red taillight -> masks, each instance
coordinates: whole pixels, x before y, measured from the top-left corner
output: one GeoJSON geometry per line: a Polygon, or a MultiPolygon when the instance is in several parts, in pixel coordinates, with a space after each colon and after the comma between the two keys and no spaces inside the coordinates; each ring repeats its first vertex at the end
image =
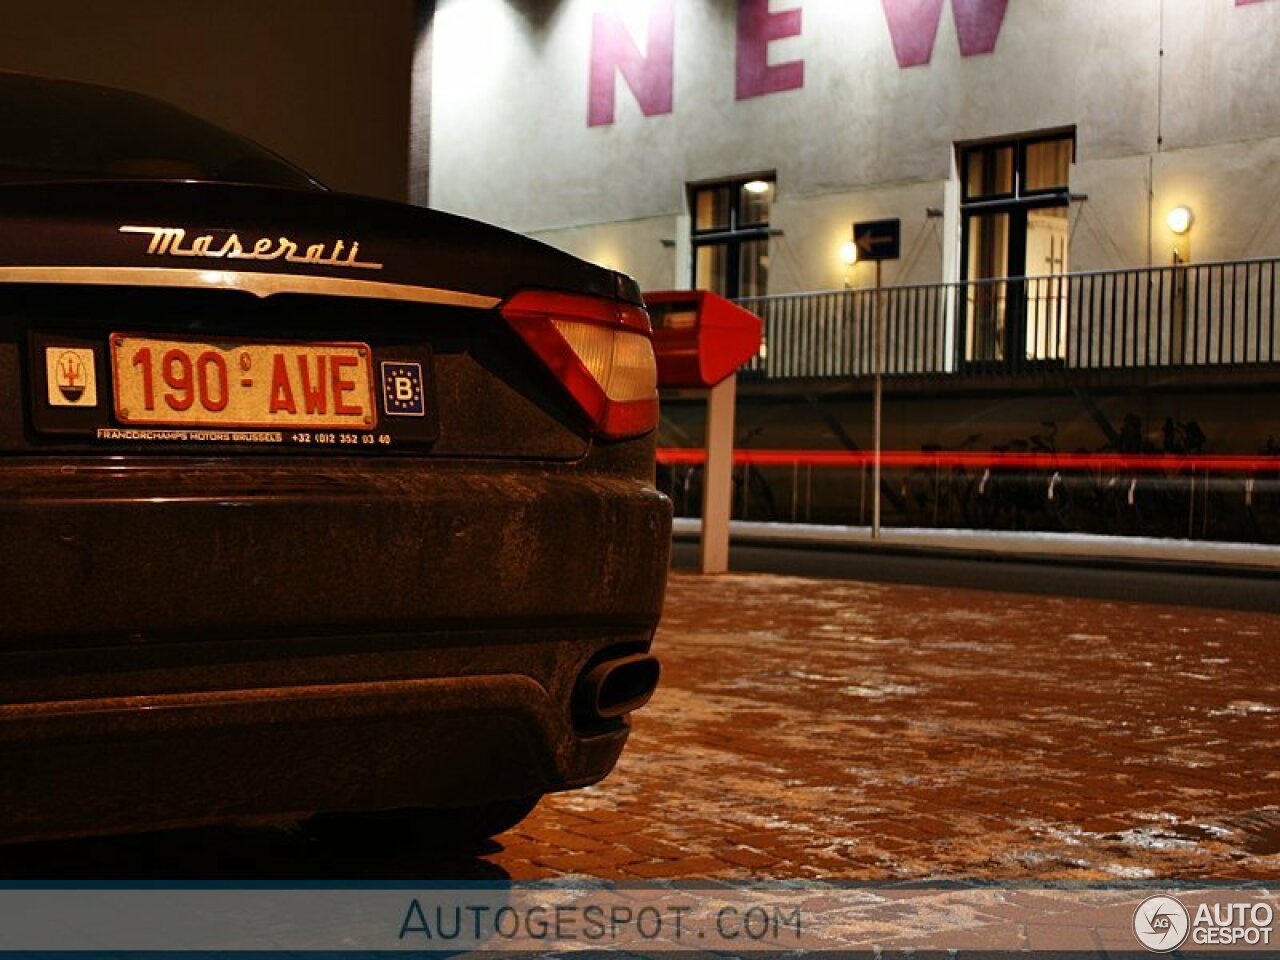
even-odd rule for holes
{"type": "Polygon", "coordinates": [[[596,435],[609,438],[638,436],[654,429],[658,421],[657,376],[648,315],[642,307],[601,298],[528,290],[513,296],[500,308],[500,313],[565,387],[586,414],[596,435]]]}

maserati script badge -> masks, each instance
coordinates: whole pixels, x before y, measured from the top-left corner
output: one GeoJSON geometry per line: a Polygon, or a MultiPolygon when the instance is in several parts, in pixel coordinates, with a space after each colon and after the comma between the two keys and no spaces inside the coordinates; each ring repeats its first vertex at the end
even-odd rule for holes
{"type": "Polygon", "coordinates": [[[340,240],[303,246],[284,236],[276,238],[264,237],[245,242],[234,232],[221,239],[211,234],[201,234],[188,241],[186,229],[178,227],[124,225],[119,228],[119,233],[147,235],[151,237],[145,254],[157,256],[261,261],[282,260],[292,263],[380,270],[384,264],[359,260],[359,243],[340,240]]]}

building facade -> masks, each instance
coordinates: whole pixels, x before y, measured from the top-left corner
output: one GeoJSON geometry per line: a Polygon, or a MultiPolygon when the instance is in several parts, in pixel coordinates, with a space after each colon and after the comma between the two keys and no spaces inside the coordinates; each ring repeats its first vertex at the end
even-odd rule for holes
{"type": "MultiPolygon", "coordinates": [[[[846,268],[839,254],[854,221],[900,218],[903,258],[885,268],[887,284],[954,281],[1010,272],[1032,274],[1170,264],[1176,241],[1165,219],[1176,206],[1193,211],[1188,260],[1223,261],[1280,253],[1280,65],[1273,52],[1280,33],[1280,2],[1269,0],[747,0],[439,0],[435,15],[431,111],[430,200],[433,206],[497,222],[630,273],[651,290],[714,279],[695,276],[696,186],[770,183],[765,282],[747,275],[761,272],[760,253],[739,250],[748,268],[734,271],[743,290],[776,294],[868,284],[867,267],[846,268]],[[1021,262],[1003,261],[988,233],[1021,232],[1021,262]],[[1022,200],[1005,213],[981,214],[973,204],[995,198],[1022,200]],[[1070,155],[1039,144],[1060,136],[1070,155]],[[1027,206],[1038,191],[1049,191],[1051,203],[1027,206]]],[[[728,225],[704,209],[703,230],[728,225]]]]}
{"type": "MultiPolygon", "coordinates": [[[[1275,296],[1280,240],[1280,0],[437,0],[431,21],[431,83],[417,91],[417,110],[430,112],[430,148],[416,160],[432,206],[496,222],[635,276],[646,290],[703,286],[740,300],[766,317],[766,352],[746,375],[739,425],[739,448],[865,450],[870,445],[869,384],[875,370],[886,373],[885,446],[901,452],[1031,453],[1043,459],[1012,482],[1041,488],[1036,517],[995,518],[995,508],[949,522],[1089,527],[1061,514],[1062,492],[1073,485],[1102,512],[1131,513],[1122,530],[1277,539],[1280,513],[1273,456],[1280,431],[1280,299],[1275,296]],[[882,265],[885,298],[870,293],[877,272],[865,256],[850,262],[853,224],[896,219],[900,254],[882,265]],[[1256,457],[1182,492],[1184,480],[1132,457],[1212,455],[1256,457]],[[1129,456],[1126,469],[1101,480],[1061,459],[1067,453],[1129,456]],[[1144,494],[1160,487],[1168,523],[1140,517],[1144,494]],[[1237,518],[1223,530],[1202,521],[1215,513],[1237,518]]],[[[848,521],[853,503],[866,503],[866,477],[825,473],[802,489],[794,469],[790,480],[742,479],[740,514],[848,521]]],[[[947,522],[942,471],[911,507],[920,463],[892,475],[885,491],[901,522],[947,522]]],[[[697,405],[670,396],[664,406],[664,444],[696,444],[700,430],[697,405]]],[[[984,495],[1008,474],[992,459],[979,473],[953,503],[984,495]]]]}

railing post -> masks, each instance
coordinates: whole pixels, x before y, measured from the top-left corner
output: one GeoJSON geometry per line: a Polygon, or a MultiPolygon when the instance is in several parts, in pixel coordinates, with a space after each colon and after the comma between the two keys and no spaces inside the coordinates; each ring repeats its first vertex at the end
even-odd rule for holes
{"type": "Polygon", "coordinates": [[[1185,344],[1187,315],[1186,288],[1187,265],[1178,259],[1173,266],[1172,301],[1172,319],[1169,348],[1171,365],[1182,365],[1185,361],[1185,344]]]}
{"type": "Polygon", "coordinates": [[[875,260],[874,338],[873,351],[874,375],[873,400],[873,508],[872,539],[879,539],[881,534],[881,488],[882,414],[883,358],[884,344],[881,261],[875,260]]]}
{"type": "Polygon", "coordinates": [[[740,303],[764,317],[769,355],[754,359],[748,369],[753,377],[769,380],[926,376],[963,372],[997,376],[1026,371],[1028,359],[1051,359],[1070,371],[1280,362],[1280,303],[1276,275],[1280,257],[1223,263],[1192,264],[1185,261],[1146,268],[888,287],[881,280],[876,287],[741,299],[740,303]],[[1006,308],[1006,343],[993,342],[994,317],[1006,308]]]}

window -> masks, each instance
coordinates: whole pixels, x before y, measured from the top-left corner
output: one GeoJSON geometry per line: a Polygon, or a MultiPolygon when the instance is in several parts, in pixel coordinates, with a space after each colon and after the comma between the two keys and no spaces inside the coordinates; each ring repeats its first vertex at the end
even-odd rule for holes
{"type": "Polygon", "coordinates": [[[690,203],[693,219],[692,239],[693,259],[692,287],[712,290],[730,299],[761,296],[767,294],[769,261],[769,222],[776,183],[771,175],[690,187],[690,203]]]}
{"type": "Polygon", "coordinates": [[[958,155],[962,194],[962,262],[965,273],[964,335],[961,340],[962,361],[971,363],[1053,361],[1064,356],[1066,305],[1065,301],[1069,232],[1069,173],[1075,150],[1075,132],[1062,132],[961,146],[958,155]]]}

